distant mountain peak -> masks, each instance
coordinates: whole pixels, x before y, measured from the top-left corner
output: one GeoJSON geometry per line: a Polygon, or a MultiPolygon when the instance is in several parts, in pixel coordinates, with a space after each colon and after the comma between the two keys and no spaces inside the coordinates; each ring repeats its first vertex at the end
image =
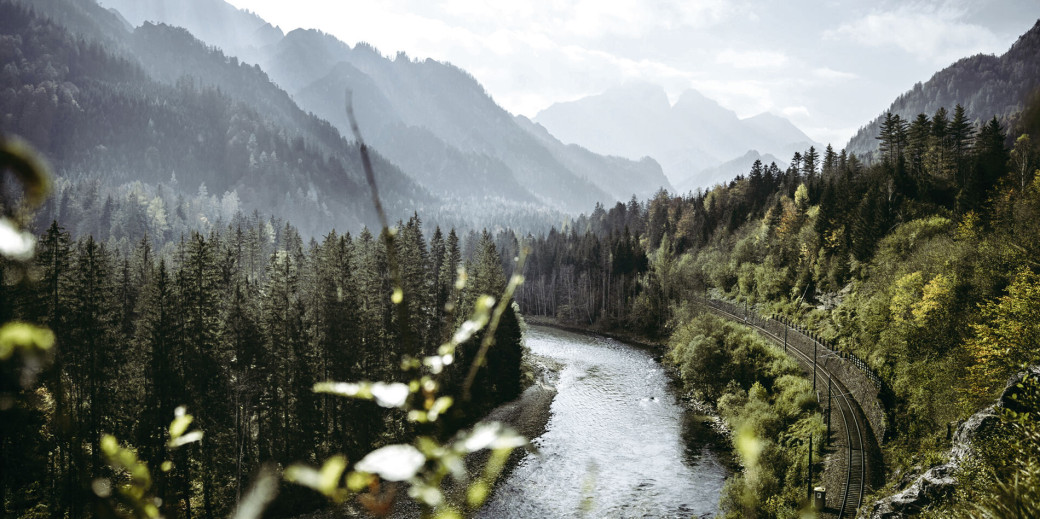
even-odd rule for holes
{"type": "Polygon", "coordinates": [[[684,106],[694,106],[698,107],[705,106],[725,110],[718,102],[706,96],[697,90],[693,89],[686,89],[679,97],[674,105],[675,109],[684,106]]]}
{"type": "Polygon", "coordinates": [[[789,120],[783,117],[767,111],[743,119],[746,120],[754,120],[767,121],[784,122],[790,124],[789,120]]]}
{"type": "Polygon", "coordinates": [[[752,149],[779,155],[787,155],[806,148],[791,149],[792,143],[812,142],[810,138],[784,118],[772,114],[741,120],[736,113],[722,106],[716,101],[693,89],[683,92],[674,105],[670,104],[663,87],[638,81],[610,89],[603,93],[564,103],[557,103],[539,113],[534,120],[562,141],[577,144],[598,153],[621,156],[636,160],[647,155],[660,163],[669,180],[675,184],[702,170],[719,164],[752,149]]]}

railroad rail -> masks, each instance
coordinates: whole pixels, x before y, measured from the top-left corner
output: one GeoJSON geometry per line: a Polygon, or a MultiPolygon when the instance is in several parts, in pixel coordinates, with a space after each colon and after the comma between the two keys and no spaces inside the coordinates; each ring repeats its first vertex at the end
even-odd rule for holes
{"type": "MultiPolygon", "coordinates": [[[[847,467],[845,487],[842,493],[842,500],[837,512],[837,517],[852,517],[861,506],[866,484],[866,463],[864,426],[854,405],[855,399],[848,398],[850,393],[841,380],[833,375],[830,370],[819,364],[819,358],[831,356],[844,359],[845,357],[829,349],[816,339],[777,319],[765,318],[727,302],[710,299],[701,299],[701,303],[730,320],[740,322],[753,328],[785,349],[787,353],[795,353],[798,360],[809,370],[813,372],[814,387],[820,387],[816,382],[823,376],[832,389],[837,389],[837,395],[834,400],[842,420],[847,450],[847,467]],[[813,342],[813,352],[807,352],[790,342],[788,336],[793,333],[813,342]]],[[[817,401],[821,400],[819,392],[817,392],[817,401]]],[[[829,401],[828,408],[832,407],[829,401]]]]}

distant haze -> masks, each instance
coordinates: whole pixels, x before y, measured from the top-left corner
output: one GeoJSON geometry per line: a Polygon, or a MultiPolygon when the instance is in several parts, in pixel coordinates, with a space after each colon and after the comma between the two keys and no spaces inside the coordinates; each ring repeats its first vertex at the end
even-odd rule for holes
{"type": "Polygon", "coordinates": [[[376,2],[331,2],[315,0],[230,0],[237,7],[253,10],[287,32],[298,27],[321,29],[349,43],[367,41],[389,56],[401,50],[413,57],[450,61],[472,73],[504,109],[531,117],[556,102],[580,99],[636,79],[662,85],[673,102],[687,89],[693,88],[744,118],[768,111],[788,118],[815,141],[842,146],[857,129],[886,108],[894,97],[959,58],[979,53],[1002,53],[1040,17],[1040,2],[1033,0],[888,1],[870,2],[837,0],[824,3],[797,0],[790,2],[699,0],[518,2],[391,0],[376,2]]]}
{"type": "MultiPolygon", "coordinates": [[[[716,173],[701,175],[705,170],[747,155],[749,150],[786,157],[819,144],[782,117],[766,113],[743,119],[692,89],[685,92],[671,105],[664,90],[656,85],[634,82],[597,95],[575,101],[555,104],[540,112],[535,120],[563,141],[577,143],[597,153],[618,155],[634,159],[647,155],[658,161],[674,186],[706,187],[719,179],[716,173]]],[[[755,158],[744,161],[749,167],[755,158]]]]}

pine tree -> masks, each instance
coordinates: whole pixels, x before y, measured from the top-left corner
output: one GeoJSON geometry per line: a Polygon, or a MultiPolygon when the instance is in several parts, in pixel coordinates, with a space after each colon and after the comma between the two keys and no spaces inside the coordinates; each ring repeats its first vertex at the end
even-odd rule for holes
{"type": "Polygon", "coordinates": [[[933,116],[931,134],[928,165],[930,174],[939,179],[949,180],[953,174],[952,169],[954,165],[951,160],[948,111],[944,107],[940,107],[933,116]]]}
{"type": "Polygon", "coordinates": [[[101,465],[100,437],[102,432],[114,430],[104,419],[111,415],[113,368],[118,365],[118,349],[112,346],[117,343],[115,330],[116,302],[112,300],[113,290],[110,259],[104,248],[89,237],[79,245],[71,285],[72,304],[69,310],[70,341],[64,346],[78,361],[71,364],[73,380],[81,381],[82,387],[78,388],[80,407],[79,437],[91,445],[89,468],[81,467],[84,476],[98,470],[101,465]]]}
{"type": "Polygon", "coordinates": [[[965,205],[965,210],[979,207],[986,199],[987,193],[998,183],[999,179],[1007,175],[1010,156],[1009,152],[1005,144],[1006,136],[998,120],[994,118],[981,128],[975,140],[974,146],[975,156],[971,175],[965,186],[962,198],[965,205]]]}
{"type": "Polygon", "coordinates": [[[814,180],[817,172],[819,157],[819,155],[814,146],[811,146],[802,157],[803,158],[802,171],[804,175],[810,183],[814,180]]]}
{"type": "Polygon", "coordinates": [[[830,178],[835,174],[838,164],[838,159],[837,155],[834,151],[832,146],[829,143],[826,147],[823,160],[822,171],[823,178],[830,178]]]}
{"type": "MultiPolygon", "coordinates": [[[[142,451],[143,459],[148,460],[150,466],[159,466],[164,460],[171,459],[166,449],[167,428],[177,406],[185,403],[187,398],[185,362],[189,361],[181,334],[182,314],[175,286],[166,266],[165,260],[160,260],[149,283],[143,288],[143,304],[135,335],[141,351],[146,355],[145,400],[144,412],[142,416],[138,443],[142,451]]],[[[177,470],[168,475],[162,474],[156,476],[157,495],[163,500],[162,508],[166,516],[171,516],[173,511],[184,506],[190,515],[191,484],[185,471],[177,470]]],[[[187,467],[187,451],[181,450],[174,459],[179,467],[187,467]]]]}
{"type": "Polygon", "coordinates": [[[893,167],[897,167],[903,159],[903,154],[907,141],[907,123],[897,114],[886,112],[885,117],[881,124],[880,132],[877,138],[881,141],[879,145],[879,149],[882,155],[882,160],[893,167]]]}
{"type": "Polygon", "coordinates": [[[908,131],[907,148],[906,152],[908,169],[911,176],[919,185],[925,181],[925,166],[931,132],[931,123],[927,115],[922,113],[918,115],[910,125],[908,131]]]}
{"type": "Polygon", "coordinates": [[[443,282],[441,278],[445,256],[446,246],[441,228],[437,226],[430,241],[428,278],[430,279],[430,292],[428,299],[431,309],[431,317],[429,339],[434,347],[440,345],[444,333],[446,314],[444,307],[447,301],[446,293],[442,289],[443,282]]]}
{"type": "MultiPolygon", "coordinates": [[[[195,405],[191,406],[201,428],[210,432],[210,436],[230,429],[227,423],[231,414],[227,408],[228,394],[226,366],[230,364],[231,352],[224,350],[219,336],[221,304],[219,293],[219,278],[215,260],[214,245],[200,234],[193,231],[183,253],[183,261],[176,277],[183,315],[182,330],[187,353],[192,359],[192,368],[186,377],[187,385],[195,405]]],[[[199,472],[202,482],[204,512],[209,519],[220,513],[217,506],[227,506],[216,494],[214,479],[219,472],[227,472],[228,457],[218,455],[217,447],[220,443],[215,437],[199,446],[202,452],[199,458],[199,472]]]]}
{"type": "Polygon", "coordinates": [[[429,273],[429,255],[421,228],[421,219],[414,213],[400,233],[396,241],[404,300],[403,304],[407,304],[407,323],[409,340],[415,341],[411,348],[404,349],[417,358],[422,351],[430,351],[433,341],[427,336],[432,318],[432,305],[429,298],[432,288],[429,273]]]}
{"type": "Polygon", "coordinates": [[[454,229],[450,229],[445,246],[444,258],[442,262],[439,278],[440,280],[439,297],[443,302],[446,314],[446,322],[442,324],[440,341],[443,342],[447,340],[456,324],[455,319],[464,318],[461,308],[462,302],[462,293],[456,282],[459,276],[457,271],[461,265],[461,254],[458,237],[454,229]]]}
{"type": "Polygon", "coordinates": [[[951,159],[955,166],[956,182],[959,187],[966,185],[970,165],[968,159],[970,148],[974,135],[974,129],[971,123],[967,118],[963,107],[959,103],[955,108],[954,115],[948,126],[949,144],[951,159]]]}

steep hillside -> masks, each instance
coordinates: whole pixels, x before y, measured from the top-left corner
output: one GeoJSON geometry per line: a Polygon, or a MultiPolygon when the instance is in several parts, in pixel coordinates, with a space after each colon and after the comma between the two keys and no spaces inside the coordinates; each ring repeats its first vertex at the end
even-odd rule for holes
{"type": "MultiPolygon", "coordinates": [[[[362,129],[374,145],[412,177],[436,193],[451,196],[490,198],[523,204],[537,203],[577,213],[594,202],[612,201],[613,186],[596,182],[597,178],[569,168],[589,162],[583,151],[541,141],[520,127],[507,112],[497,105],[470,75],[454,66],[430,60],[415,61],[402,54],[390,60],[363,43],[352,47],[327,34],[311,30],[295,30],[284,36],[250,12],[238,11],[221,0],[193,0],[182,6],[163,0],[149,0],[143,3],[111,0],[105,4],[127,12],[131,24],[154,20],[183,26],[207,42],[224,48],[227,53],[258,64],[305,109],[332,122],[342,132],[349,132],[343,112],[344,90],[351,89],[362,129]],[[228,28],[227,34],[213,30],[214,22],[201,15],[207,5],[228,28]]],[[[658,178],[635,162],[601,158],[591,159],[605,169],[604,178],[628,177],[646,171],[650,177],[633,179],[637,185],[658,186],[658,178]]],[[[654,187],[639,187],[638,191],[651,191],[654,187]]]]}
{"type": "Polygon", "coordinates": [[[505,203],[537,203],[537,198],[514,178],[512,170],[499,159],[481,152],[464,152],[450,145],[432,131],[422,126],[405,124],[391,102],[372,78],[346,61],[334,64],[331,72],[299,91],[296,97],[302,106],[315,113],[320,113],[338,128],[350,128],[344,108],[344,91],[349,88],[359,125],[369,142],[381,150],[386,150],[387,157],[423,185],[438,194],[457,197],[496,198],[505,203]]]}
{"type": "MultiPolygon", "coordinates": [[[[0,79],[0,120],[4,131],[22,135],[51,158],[58,171],[68,178],[98,178],[110,186],[132,182],[180,187],[185,193],[210,192],[242,200],[242,210],[258,209],[291,218],[306,233],[323,233],[334,227],[351,230],[374,221],[357,150],[326,123],[297,110],[280,118],[297,118],[297,127],[282,124],[278,116],[267,115],[265,106],[241,103],[221,90],[186,78],[169,84],[153,80],[138,62],[115,55],[101,45],[84,41],[60,25],[33,15],[22,5],[2,1],[0,51],[12,65],[0,79]]],[[[392,213],[402,216],[433,201],[429,194],[377,154],[374,161],[380,185],[392,213]]],[[[228,65],[229,82],[260,85],[252,67],[228,65]]]]}
{"type": "Polygon", "coordinates": [[[660,189],[672,190],[671,185],[657,162],[648,157],[635,161],[613,156],[600,155],[574,144],[566,145],[554,137],[543,127],[522,116],[517,116],[517,122],[552,152],[554,156],[569,169],[607,189],[609,194],[618,200],[626,200],[633,196],[639,199],[648,198],[660,189]]]}
{"type": "Polygon", "coordinates": [[[204,41],[220,48],[227,54],[251,61],[255,58],[258,49],[275,43],[283,37],[281,29],[273,26],[253,13],[240,10],[224,2],[215,2],[208,0],[180,0],[176,2],[168,2],[164,0],[101,0],[100,5],[118,11],[129,23],[136,27],[146,22],[160,22],[175,26],[190,28],[192,33],[204,41]]]}
{"type": "MultiPolygon", "coordinates": [[[[919,83],[894,101],[888,111],[909,121],[921,113],[931,116],[942,106],[950,110],[958,103],[963,106],[969,119],[977,121],[997,116],[1006,126],[1014,114],[1022,109],[1029,95],[1040,86],[1040,20],[1005,53],[999,57],[981,54],[964,58],[936,73],[924,84],[919,83]]],[[[879,148],[877,138],[885,114],[881,114],[855,134],[845,148],[849,152],[865,157],[879,148]]]]}
{"type": "Polygon", "coordinates": [[[315,31],[298,30],[289,33],[279,44],[269,49],[261,65],[275,80],[292,90],[295,85],[301,85],[298,98],[303,107],[327,118],[342,129],[342,90],[351,89],[358,103],[379,102],[365,96],[377,95],[387,102],[391,110],[370,113],[370,119],[363,116],[359,121],[365,128],[375,128],[376,143],[398,159],[415,161],[415,127],[425,130],[420,150],[441,148],[438,139],[461,154],[439,153],[430,156],[458,160],[448,161],[423,160],[407,170],[417,179],[438,178],[433,185],[461,186],[481,177],[496,190],[488,194],[523,200],[532,193],[544,204],[575,212],[597,202],[612,199],[600,187],[579,177],[554,158],[550,152],[514,122],[511,115],[496,104],[469,74],[453,66],[431,60],[415,61],[401,53],[391,61],[363,43],[351,48],[332,37],[315,31]],[[349,64],[353,73],[344,73],[343,63],[349,64]],[[439,172],[447,172],[454,175],[446,178],[439,172]],[[524,190],[508,189],[519,184],[524,190]]]}

